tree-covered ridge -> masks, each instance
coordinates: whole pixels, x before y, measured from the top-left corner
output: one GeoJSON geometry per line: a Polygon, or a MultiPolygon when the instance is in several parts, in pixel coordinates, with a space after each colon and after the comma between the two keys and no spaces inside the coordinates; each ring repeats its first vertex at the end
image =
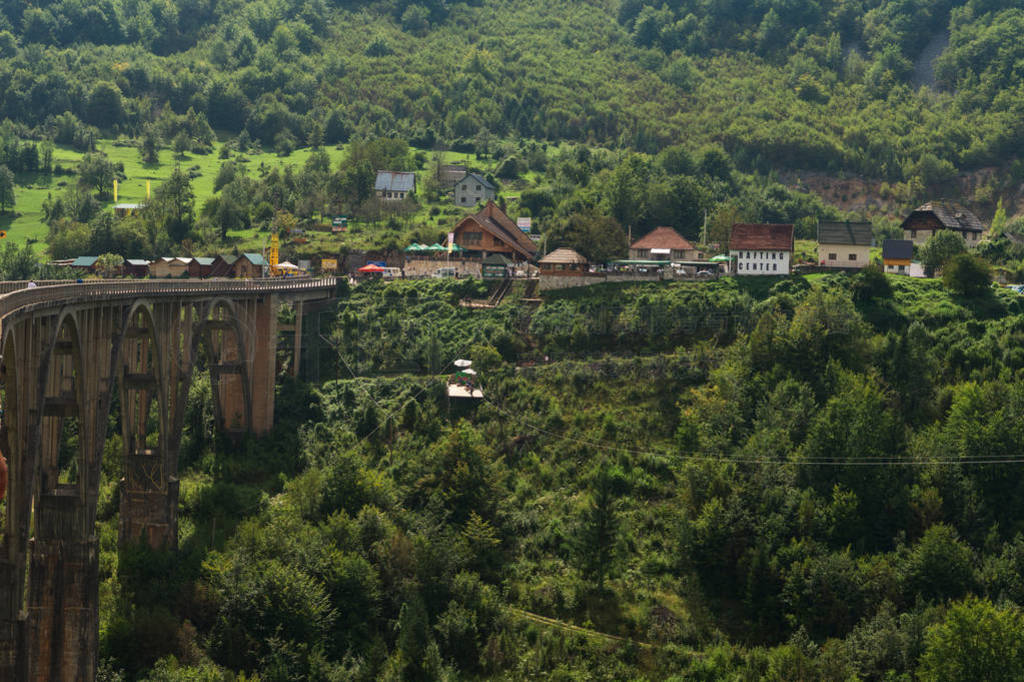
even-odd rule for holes
{"type": "Polygon", "coordinates": [[[45,132],[47,121],[68,112],[93,125],[138,136],[165,104],[181,115],[194,108],[214,127],[274,144],[281,136],[302,143],[315,137],[330,145],[357,136],[399,135],[424,148],[439,144],[486,149],[495,139],[571,140],[654,152],[669,143],[721,142],[744,170],[812,169],[855,172],[892,181],[920,175],[920,165],[965,169],[1012,161],[1022,144],[1019,104],[1021,10],[1011,2],[917,2],[655,3],[526,2],[329,4],[321,2],[160,2],[48,3],[4,2],[7,32],[0,33],[0,115],[45,132]],[[951,29],[951,45],[935,64],[941,91],[915,88],[912,80],[914,61],[930,38],[951,29]]]}
{"type": "Polygon", "coordinates": [[[428,281],[361,285],[341,298],[323,383],[315,387],[288,380],[279,387],[278,428],[263,442],[231,447],[210,438],[210,387],[200,380],[191,393],[182,453],[180,552],[166,555],[141,546],[116,553],[118,447],[109,449],[100,511],[104,606],[101,635],[106,679],[219,680],[237,672],[267,680],[404,679],[1016,679],[1021,655],[1024,548],[1018,463],[1022,446],[1024,303],[1008,290],[953,295],[939,282],[868,275],[606,287],[566,292],[534,307],[511,304],[475,311],[458,306],[459,298],[480,294],[474,282],[428,281]],[[447,401],[443,377],[455,357],[472,357],[487,398],[472,408],[447,401]]]}

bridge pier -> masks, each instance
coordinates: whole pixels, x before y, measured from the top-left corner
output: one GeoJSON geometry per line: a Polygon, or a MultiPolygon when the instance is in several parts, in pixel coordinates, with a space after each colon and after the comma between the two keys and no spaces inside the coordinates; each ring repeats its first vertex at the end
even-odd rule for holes
{"type": "Polygon", "coordinates": [[[96,652],[98,648],[98,543],[95,535],[83,539],[79,532],[86,514],[79,498],[74,490],[59,490],[40,496],[35,537],[31,542],[31,558],[28,602],[28,649],[29,679],[38,681],[93,680],[96,674],[96,652]]]}
{"type": "Polygon", "coordinates": [[[249,377],[252,400],[252,408],[250,431],[257,435],[267,434],[273,427],[277,359],[276,355],[278,335],[277,326],[277,319],[280,302],[277,296],[269,296],[253,303],[251,343],[252,347],[249,377]]]}

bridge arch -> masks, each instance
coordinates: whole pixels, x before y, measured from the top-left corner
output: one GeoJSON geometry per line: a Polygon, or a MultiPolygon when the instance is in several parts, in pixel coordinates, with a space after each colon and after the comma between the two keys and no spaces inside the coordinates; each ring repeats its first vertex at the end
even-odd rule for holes
{"type": "Polygon", "coordinates": [[[233,436],[252,430],[252,407],[253,399],[249,374],[251,339],[251,331],[246,329],[241,322],[242,312],[234,302],[224,298],[218,298],[211,301],[202,312],[193,340],[191,363],[193,367],[201,367],[200,360],[205,361],[210,376],[215,418],[219,431],[233,436]]]}
{"type": "Polygon", "coordinates": [[[39,401],[39,413],[42,417],[42,431],[40,443],[40,490],[43,494],[61,489],[69,494],[74,491],[84,500],[84,484],[88,442],[79,433],[80,418],[84,411],[83,372],[83,353],[79,317],[73,309],[62,309],[56,317],[53,332],[42,367],[45,378],[39,401]],[[67,448],[68,436],[74,437],[77,442],[70,453],[67,448]]]}
{"type": "Polygon", "coordinates": [[[165,372],[168,335],[158,327],[151,300],[141,299],[132,303],[124,317],[117,365],[112,373],[119,386],[122,457],[124,474],[120,483],[121,513],[119,517],[119,539],[122,544],[142,539],[155,547],[172,547],[176,545],[177,525],[173,508],[168,508],[170,487],[177,485],[167,441],[170,425],[166,387],[169,380],[165,372]]]}
{"type": "Polygon", "coordinates": [[[98,479],[89,473],[96,467],[96,421],[103,410],[102,401],[87,401],[85,384],[98,370],[94,352],[87,367],[83,345],[83,321],[80,311],[65,307],[47,318],[52,325],[39,365],[39,389],[36,401],[38,421],[22,464],[36,469],[31,490],[33,540],[30,547],[27,586],[28,655],[35,679],[57,679],[73,671],[73,677],[87,679],[95,673],[95,662],[77,656],[77,651],[98,647],[98,628],[89,610],[98,597],[98,575],[94,565],[98,547],[94,527],[94,509],[98,479]],[[78,442],[68,448],[71,437],[78,442]]]}

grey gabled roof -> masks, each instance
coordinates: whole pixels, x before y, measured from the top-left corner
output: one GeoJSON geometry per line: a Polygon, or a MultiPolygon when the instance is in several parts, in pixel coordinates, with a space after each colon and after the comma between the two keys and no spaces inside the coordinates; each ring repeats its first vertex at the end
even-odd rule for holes
{"type": "Polygon", "coordinates": [[[907,225],[912,218],[921,213],[931,214],[947,229],[963,232],[965,231],[981,233],[985,231],[985,226],[975,214],[961,205],[953,202],[939,201],[931,201],[917,208],[904,221],[901,227],[907,225]]]}
{"type": "Polygon", "coordinates": [[[415,183],[415,174],[411,172],[378,171],[374,187],[375,191],[391,191],[410,192],[414,191],[415,183]]]}
{"type": "Polygon", "coordinates": [[[891,259],[892,260],[908,260],[912,259],[913,253],[913,242],[909,240],[886,239],[883,243],[882,248],[882,252],[883,260],[891,259]]]}
{"type": "Polygon", "coordinates": [[[472,172],[468,172],[458,179],[453,185],[457,185],[468,179],[473,179],[480,183],[484,187],[493,190],[497,188],[485,178],[478,174],[472,172]]]}
{"type": "Polygon", "coordinates": [[[873,241],[872,223],[862,222],[820,222],[818,228],[818,244],[825,244],[871,246],[873,241]]]}

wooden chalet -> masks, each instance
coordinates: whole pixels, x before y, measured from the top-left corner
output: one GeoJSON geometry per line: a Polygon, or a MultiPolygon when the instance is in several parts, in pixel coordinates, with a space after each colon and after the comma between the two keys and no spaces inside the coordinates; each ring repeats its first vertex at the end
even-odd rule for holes
{"type": "Polygon", "coordinates": [[[912,241],[916,245],[923,245],[931,236],[942,230],[951,230],[961,235],[968,246],[974,246],[979,242],[985,230],[985,226],[976,215],[961,205],[951,202],[931,201],[917,208],[901,224],[904,239],[912,241]]]}
{"type": "Polygon", "coordinates": [[[477,213],[464,217],[453,229],[455,244],[462,248],[466,257],[485,259],[490,254],[499,253],[515,261],[533,261],[537,252],[537,245],[492,201],[488,201],[482,210],[477,213]]]}
{"type": "Polygon", "coordinates": [[[98,256],[79,256],[67,263],[67,266],[81,273],[90,273],[95,272],[96,264],[98,260],[98,256]]]}
{"type": "Polygon", "coordinates": [[[267,263],[262,254],[254,253],[243,253],[234,261],[232,275],[237,278],[261,278],[264,274],[264,267],[267,263]]]}
{"type": "Polygon", "coordinates": [[[220,278],[225,278],[232,277],[234,272],[234,263],[239,258],[237,255],[219,255],[215,257],[211,266],[211,277],[220,278]]]}
{"type": "Polygon", "coordinates": [[[141,278],[149,276],[150,261],[143,259],[128,259],[124,261],[123,270],[124,276],[136,277],[141,278]]]}
{"type": "Polygon", "coordinates": [[[212,276],[213,266],[217,259],[210,257],[197,257],[192,259],[188,266],[189,277],[196,278],[207,278],[212,276]]]}
{"type": "Polygon", "coordinates": [[[193,260],[188,257],[162,257],[157,259],[150,265],[149,270],[151,276],[155,278],[174,278],[188,276],[189,263],[193,260]]]}

